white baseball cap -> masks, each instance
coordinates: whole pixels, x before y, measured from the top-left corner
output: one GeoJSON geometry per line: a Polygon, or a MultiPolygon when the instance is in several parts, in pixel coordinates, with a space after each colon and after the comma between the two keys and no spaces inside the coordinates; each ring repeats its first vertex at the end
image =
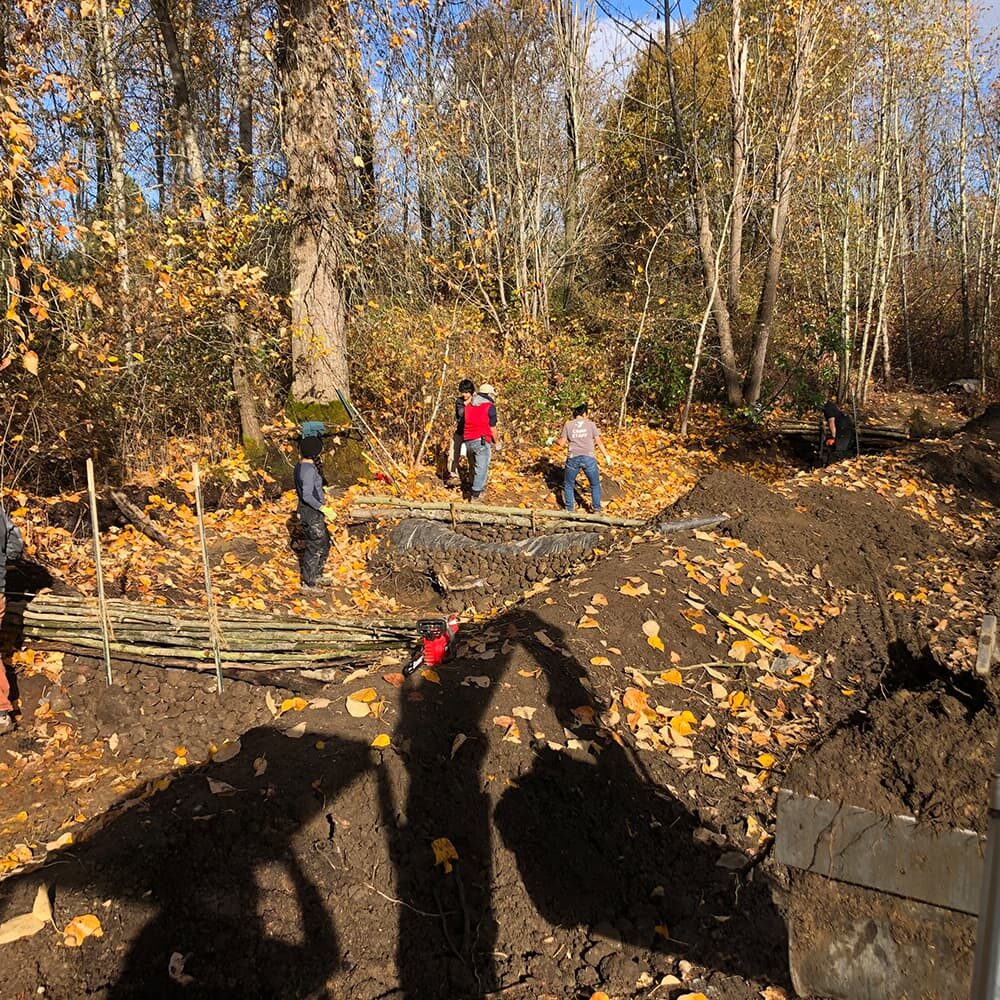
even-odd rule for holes
{"type": "Polygon", "coordinates": [[[488,383],[484,383],[480,385],[478,391],[480,394],[493,396],[496,395],[496,391],[492,385],[488,383]]]}

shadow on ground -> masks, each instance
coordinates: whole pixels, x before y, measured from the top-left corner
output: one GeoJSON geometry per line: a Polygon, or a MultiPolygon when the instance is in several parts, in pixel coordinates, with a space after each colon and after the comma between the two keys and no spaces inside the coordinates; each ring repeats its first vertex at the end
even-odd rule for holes
{"type": "Polygon", "coordinates": [[[568,998],[599,988],[629,996],[641,971],[682,958],[736,976],[785,985],[788,981],[785,927],[764,878],[746,880],[716,865],[721,852],[692,838],[699,821],[680,798],[650,780],[632,751],[578,721],[582,706],[599,713],[582,664],[559,652],[565,638],[533,614],[521,610],[496,622],[508,651],[489,660],[460,661],[442,668],[444,684],[404,689],[390,750],[373,750],[364,724],[336,712],[307,712],[309,733],[297,740],[270,726],[249,730],[235,759],[168,775],[144,794],[121,801],[85,843],[59,853],[46,867],[0,885],[2,917],[27,909],[39,881],[54,885],[57,913],[92,910],[105,922],[105,938],[75,952],[35,937],[9,947],[0,992],[12,996],[42,983],[51,996],[264,998],[461,998],[526,987],[568,998]],[[492,720],[495,698],[514,662],[540,665],[549,708],[562,725],[596,750],[551,751],[523,722],[522,745],[501,744],[492,720]],[[588,936],[589,947],[551,957],[544,938],[562,932],[588,936]],[[447,836],[459,856],[450,874],[433,862],[432,841],[447,836]],[[186,987],[171,981],[167,967],[173,955],[185,956],[186,987]],[[489,678],[489,687],[459,684],[465,674],[489,678]],[[534,638],[544,626],[555,649],[534,638]]]}

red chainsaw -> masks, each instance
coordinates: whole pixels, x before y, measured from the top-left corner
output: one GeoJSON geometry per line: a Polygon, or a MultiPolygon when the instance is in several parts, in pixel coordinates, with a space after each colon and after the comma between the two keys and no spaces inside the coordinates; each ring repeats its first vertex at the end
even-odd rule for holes
{"type": "Polygon", "coordinates": [[[436,667],[451,657],[454,651],[455,640],[459,630],[458,616],[453,614],[446,618],[423,619],[418,621],[417,628],[420,635],[420,641],[415,647],[409,664],[403,669],[404,676],[408,676],[425,667],[436,667]]]}

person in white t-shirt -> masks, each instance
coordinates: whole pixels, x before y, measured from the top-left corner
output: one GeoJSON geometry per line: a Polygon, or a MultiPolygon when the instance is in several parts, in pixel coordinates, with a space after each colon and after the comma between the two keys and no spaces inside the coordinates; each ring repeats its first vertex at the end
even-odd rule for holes
{"type": "Polygon", "coordinates": [[[575,510],[575,481],[581,470],[585,473],[590,484],[594,512],[601,511],[601,491],[599,467],[596,458],[596,448],[600,448],[607,466],[611,466],[611,459],[604,445],[598,428],[587,416],[588,404],[581,404],[573,409],[573,419],[566,423],[558,440],[567,442],[568,450],[564,476],[564,507],[569,511],[575,510]]]}

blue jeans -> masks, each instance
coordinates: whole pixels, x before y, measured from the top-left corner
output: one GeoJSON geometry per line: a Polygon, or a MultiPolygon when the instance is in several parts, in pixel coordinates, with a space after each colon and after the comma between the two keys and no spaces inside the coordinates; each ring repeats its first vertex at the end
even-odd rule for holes
{"type": "Polygon", "coordinates": [[[576,478],[581,470],[586,474],[591,490],[593,511],[601,511],[601,493],[599,467],[595,458],[590,456],[576,456],[567,459],[565,466],[564,483],[564,497],[566,509],[572,512],[575,508],[575,500],[574,489],[576,478]]]}
{"type": "Polygon", "coordinates": [[[471,487],[473,495],[481,494],[485,488],[487,480],[489,466],[491,458],[491,444],[478,438],[473,440],[465,442],[467,456],[471,465],[473,474],[472,487],[471,487]]]}

